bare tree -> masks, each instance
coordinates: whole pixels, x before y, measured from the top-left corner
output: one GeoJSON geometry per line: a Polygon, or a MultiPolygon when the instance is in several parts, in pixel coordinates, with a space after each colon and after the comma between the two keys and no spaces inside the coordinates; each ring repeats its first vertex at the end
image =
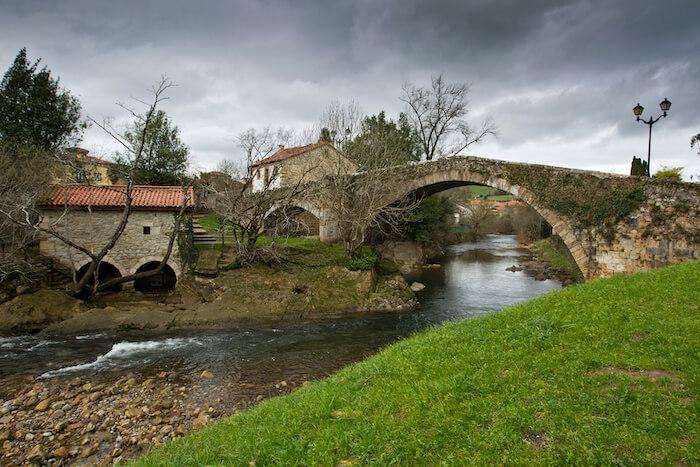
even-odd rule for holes
{"type": "Polygon", "coordinates": [[[273,129],[266,127],[261,130],[250,128],[238,134],[235,139],[236,143],[243,149],[245,156],[247,166],[250,167],[263,159],[291,141],[294,136],[293,130],[282,128],[273,129]]]}
{"type": "MultiPolygon", "coordinates": [[[[134,118],[143,123],[142,132],[135,146],[131,144],[124,138],[107,122],[92,121],[118,142],[125,150],[129,161],[120,175],[125,181],[125,185],[104,187],[119,193],[123,198],[123,206],[120,218],[108,240],[97,251],[79,243],[61,226],[68,222],[71,208],[66,198],[61,214],[48,221],[38,207],[46,194],[45,185],[39,192],[36,186],[21,183],[14,188],[19,191],[10,202],[0,203],[0,213],[4,219],[21,228],[33,231],[38,234],[49,236],[86,255],[90,260],[87,270],[79,277],[74,278],[73,292],[77,294],[84,292],[88,283],[92,282],[92,288],[89,295],[109,288],[115,285],[161,273],[172,252],[174,242],[180,227],[183,215],[190,203],[189,189],[184,189],[181,209],[175,219],[167,250],[157,268],[149,271],[117,278],[100,284],[98,278],[100,265],[105,257],[114,247],[126,228],[131,213],[135,186],[132,168],[137,167],[144,153],[144,143],[150,122],[160,104],[168,98],[164,94],[174,85],[164,76],[151,91],[153,96],[151,102],[138,101],[147,106],[146,114],[139,114],[134,110],[122,105],[134,118]]],[[[29,158],[25,162],[38,169],[36,161],[29,158]]]]}
{"type": "Polygon", "coordinates": [[[339,147],[352,140],[360,133],[364,115],[359,105],[353,98],[345,102],[335,100],[331,101],[324,110],[320,117],[316,131],[316,138],[320,134],[322,129],[327,129],[332,142],[339,147]]]}
{"type": "Polygon", "coordinates": [[[374,159],[378,161],[384,161],[385,166],[376,166],[371,170],[357,174],[354,169],[339,158],[336,165],[337,171],[333,176],[326,179],[323,193],[327,200],[327,205],[333,217],[338,223],[341,237],[348,252],[354,255],[365,242],[371,230],[376,230],[387,236],[400,233],[405,221],[420,202],[420,198],[402,196],[402,187],[393,181],[392,161],[392,148],[385,145],[376,145],[369,149],[377,153],[374,159]]]}
{"type": "MultiPolygon", "coordinates": [[[[50,181],[63,170],[49,152],[32,148],[0,146],[0,212],[15,212],[19,215],[18,207],[33,203],[41,197],[50,181]]],[[[0,283],[8,278],[20,276],[27,278],[35,269],[31,263],[27,261],[27,253],[26,248],[36,241],[38,232],[32,228],[14,222],[5,215],[0,215],[0,283]]]]}
{"type": "Polygon", "coordinates": [[[292,184],[281,188],[277,186],[280,175],[278,171],[269,169],[260,162],[275,150],[281,142],[288,141],[292,134],[290,131],[280,130],[273,131],[268,128],[259,131],[252,128],[238,135],[237,140],[244,152],[246,158],[244,164],[226,160],[219,163],[217,170],[225,174],[221,183],[209,186],[208,200],[212,210],[218,217],[222,243],[226,233],[230,236],[242,259],[252,261],[258,259],[257,239],[263,234],[266,219],[274,209],[284,216],[280,221],[289,222],[284,214],[292,211],[288,208],[308,194],[310,188],[307,183],[307,176],[312,168],[303,171],[292,184]]]}
{"type": "Polygon", "coordinates": [[[407,114],[421,143],[427,161],[445,155],[458,154],[466,148],[481,141],[487,136],[496,134],[496,127],[491,119],[487,119],[482,122],[479,128],[475,129],[465,119],[469,111],[469,104],[467,97],[469,90],[469,85],[462,83],[447,83],[441,75],[431,78],[431,88],[418,87],[407,82],[402,86],[403,94],[401,99],[407,106],[407,114]]]}
{"type": "Polygon", "coordinates": [[[481,202],[469,205],[463,223],[470,226],[475,239],[480,239],[489,231],[496,217],[492,203],[486,202],[481,202]]]}

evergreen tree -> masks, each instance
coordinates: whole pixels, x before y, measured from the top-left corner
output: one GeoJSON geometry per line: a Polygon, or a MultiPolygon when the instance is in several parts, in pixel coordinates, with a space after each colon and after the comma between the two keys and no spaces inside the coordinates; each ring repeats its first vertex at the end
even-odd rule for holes
{"type": "MultiPolygon", "coordinates": [[[[187,168],[189,149],[180,139],[179,130],[168,118],[164,111],[157,111],[151,120],[145,134],[144,143],[144,149],[141,159],[136,167],[131,167],[132,163],[128,155],[117,153],[114,158],[115,163],[110,167],[109,176],[114,184],[132,169],[134,183],[141,185],[177,185],[181,183],[187,168]]],[[[144,130],[143,123],[139,120],[125,132],[124,138],[132,148],[139,148],[144,130]]]]}
{"type": "Polygon", "coordinates": [[[420,159],[421,151],[421,146],[405,114],[401,113],[397,122],[386,118],[385,112],[381,110],[379,114],[364,118],[362,125],[361,133],[353,140],[347,143],[343,149],[352,158],[364,169],[396,165],[420,159]]]}
{"type": "Polygon", "coordinates": [[[38,69],[40,59],[33,63],[28,60],[26,50],[22,48],[0,83],[0,141],[14,147],[27,145],[50,151],[55,151],[78,141],[87,124],[81,120],[81,107],[79,101],[66,90],[59,88],[59,79],[54,79],[46,67],[38,69]]]}
{"type": "Polygon", "coordinates": [[[642,160],[641,158],[633,157],[630,174],[638,176],[648,176],[649,174],[648,166],[647,162],[642,160]]]}

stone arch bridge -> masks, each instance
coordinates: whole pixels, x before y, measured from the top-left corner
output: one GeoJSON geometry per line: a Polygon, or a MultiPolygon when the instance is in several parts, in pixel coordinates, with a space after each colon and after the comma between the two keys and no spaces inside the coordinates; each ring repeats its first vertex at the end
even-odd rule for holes
{"type": "MultiPolygon", "coordinates": [[[[388,205],[408,196],[426,196],[459,186],[480,185],[494,187],[517,196],[540,214],[563,240],[586,279],[641,271],[682,261],[700,258],[700,185],[532,164],[519,163],[473,157],[454,157],[386,169],[381,172],[355,174],[357,184],[361,186],[363,177],[385,180],[384,202],[388,205]]],[[[294,203],[318,218],[320,239],[324,241],[336,241],[341,239],[340,225],[329,200],[336,199],[327,192],[335,185],[327,180],[319,183],[319,188],[294,203]]]]}

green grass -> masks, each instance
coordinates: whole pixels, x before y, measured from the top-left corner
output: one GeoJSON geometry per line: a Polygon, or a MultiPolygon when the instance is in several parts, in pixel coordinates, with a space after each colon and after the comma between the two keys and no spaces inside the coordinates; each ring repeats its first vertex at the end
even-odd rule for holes
{"type": "Polygon", "coordinates": [[[190,436],[171,443],[136,462],[140,465],[248,465],[252,460],[258,465],[335,465],[346,460],[356,464],[400,465],[473,464],[567,464],[692,465],[700,463],[700,262],[692,262],[642,274],[599,280],[562,290],[482,318],[448,324],[401,341],[370,358],[284,397],[278,397],[190,436]],[[547,438],[544,447],[534,447],[524,440],[536,432],[547,438]],[[662,377],[644,370],[663,370],[662,377]]]}
{"type": "Polygon", "coordinates": [[[489,201],[495,201],[493,202],[500,201],[511,201],[516,199],[518,198],[512,195],[494,195],[487,197],[488,202],[489,201]]]}
{"type": "Polygon", "coordinates": [[[319,267],[336,265],[346,267],[352,270],[365,270],[372,269],[380,259],[372,247],[368,246],[363,246],[353,259],[342,243],[325,243],[316,238],[300,237],[283,237],[275,238],[262,235],[257,241],[257,245],[264,246],[270,246],[274,243],[275,247],[286,251],[290,260],[309,266],[319,267]]]}
{"type": "Polygon", "coordinates": [[[468,189],[472,198],[483,198],[490,201],[508,201],[513,200],[518,198],[514,196],[509,194],[498,194],[499,190],[493,187],[476,185],[471,185],[473,186],[468,186],[468,189]]]}
{"type": "Polygon", "coordinates": [[[209,233],[215,233],[220,231],[221,225],[216,215],[212,214],[206,214],[199,217],[197,223],[209,233]]]}
{"type": "Polygon", "coordinates": [[[551,239],[547,238],[535,242],[530,245],[530,248],[547,263],[548,263],[551,269],[569,276],[577,281],[583,281],[583,276],[575,261],[571,255],[564,252],[559,249],[553,244],[551,239]]]}

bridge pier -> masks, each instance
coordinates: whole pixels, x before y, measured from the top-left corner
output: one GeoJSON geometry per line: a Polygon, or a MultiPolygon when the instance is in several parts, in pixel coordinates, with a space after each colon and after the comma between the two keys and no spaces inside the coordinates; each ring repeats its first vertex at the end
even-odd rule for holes
{"type": "Polygon", "coordinates": [[[322,242],[327,243],[331,243],[340,241],[342,239],[340,229],[339,222],[333,219],[322,218],[319,223],[319,238],[322,242]]]}

